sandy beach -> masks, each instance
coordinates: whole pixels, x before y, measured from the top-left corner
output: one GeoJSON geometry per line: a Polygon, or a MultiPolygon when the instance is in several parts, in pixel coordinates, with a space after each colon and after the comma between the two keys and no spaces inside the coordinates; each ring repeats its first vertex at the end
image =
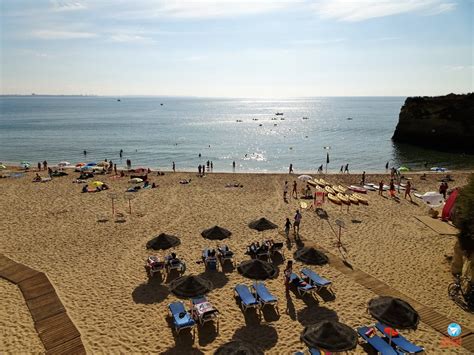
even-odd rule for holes
{"type": "MultiPolygon", "coordinates": [[[[237,263],[250,258],[244,254],[246,245],[262,239],[262,235],[246,226],[251,221],[264,216],[280,226],[278,230],[264,232],[264,237],[285,243],[284,254],[289,259],[297,248],[291,233],[291,243],[287,243],[283,232],[285,219],[292,219],[301,200],[291,198],[286,204],[281,196],[285,180],[292,184],[298,175],[274,174],[209,174],[201,179],[194,173],[167,173],[163,176],[148,175],[159,187],[133,193],[132,214],[123,193],[130,184],[127,177],[117,178],[107,175],[96,177],[110,185],[110,190],[97,193],[81,193],[82,185],[73,183],[78,174],[71,171],[69,175],[44,183],[33,183],[34,172],[27,173],[25,177],[0,179],[0,211],[2,216],[0,253],[47,274],[72,319],[81,333],[84,345],[89,353],[124,353],[211,354],[221,345],[235,339],[243,340],[270,354],[290,354],[307,348],[299,339],[304,326],[325,319],[338,320],[354,328],[375,323],[367,312],[367,303],[375,294],[330,265],[311,267],[334,284],[335,299],[326,301],[318,296],[319,301],[300,297],[292,291],[286,299],[282,273],[284,265],[279,263],[280,277],[266,282],[270,291],[278,297],[280,314],[265,309],[261,321],[253,310],[242,313],[233,295],[233,288],[237,283],[252,284],[236,271],[204,273],[204,266],[199,263],[203,247],[215,247],[217,243],[201,238],[200,231],[218,224],[234,233],[225,243],[235,252],[237,263]],[[218,332],[210,323],[196,330],[195,340],[186,330],[176,337],[168,317],[168,303],[179,299],[168,291],[167,284],[171,279],[149,281],[144,269],[144,262],[148,255],[167,255],[145,249],[146,242],[162,232],[177,235],[182,243],[173,250],[187,263],[186,274],[203,274],[213,282],[214,290],[207,296],[221,313],[218,332]],[[111,210],[110,192],[117,193],[116,211],[124,215],[125,223],[116,223],[111,210]],[[225,188],[226,184],[235,182],[244,186],[225,188]],[[190,178],[191,184],[181,185],[180,180],[190,178]]],[[[378,196],[377,192],[368,192],[368,205],[351,206],[349,211],[327,201],[323,207],[329,215],[329,221],[321,221],[313,211],[302,210],[301,239],[306,246],[318,245],[340,257],[333,231],[335,219],[345,222],[342,238],[348,262],[404,294],[454,320],[474,329],[474,317],[461,310],[448,298],[447,287],[452,278],[445,255],[452,255],[455,237],[436,233],[414,218],[427,215],[428,207],[414,197],[415,205],[403,198],[398,202],[378,196]]],[[[9,353],[44,352],[19,289],[0,279],[0,348],[9,353]]],[[[427,353],[467,353],[463,348],[440,349],[441,335],[421,320],[418,331],[402,333],[410,340],[425,347],[427,353]]],[[[420,180],[420,173],[407,174],[419,192],[437,191],[442,174],[428,174],[427,180],[420,180]]],[[[330,183],[347,185],[360,183],[360,175],[325,175],[330,183]]],[[[454,172],[450,188],[465,185],[470,172],[454,172]]],[[[365,181],[377,183],[382,177],[387,184],[390,175],[368,175],[365,181]]],[[[294,270],[298,272],[304,265],[296,261],[294,270]]],[[[367,353],[361,345],[353,353],[367,353]]],[[[298,180],[299,189],[305,184],[298,180]]]]}

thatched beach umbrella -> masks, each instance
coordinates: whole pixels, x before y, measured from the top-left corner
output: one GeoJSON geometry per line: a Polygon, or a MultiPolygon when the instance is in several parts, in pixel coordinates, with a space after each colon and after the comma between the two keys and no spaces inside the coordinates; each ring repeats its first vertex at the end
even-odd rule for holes
{"type": "Polygon", "coordinates": [[[229,237],[232,233],[228,230],[224,228],[220,227],[216,225],[216,226],[213,227],[202,231],[201,235],[205,238],[213,240],[222,240],[229,237]]]}
{"type": "Polygon", "coordinates": [[[322,252],[312,247],[302,247],[294,252],[294,259],[298,260],[307,264],[314,265],[323,265],[328,263],[328,257],[322,252]]]}
{"type": "Polygon", "coordinates": [[[301,335],[301,340],[309,347],[319,349],[330,352],[340,352],[352,350],[357,346],[358,335],[351,327],[336,321],[325,320],[318,323],[306,327],[301,335]]]}
{"type": "Polygon", "coordinates": [[[420,319],[418,314],[409,303],[400,299],[387,296],[380,296],[369,301],[368,306],[368,310],[372,317],[378,321],[390,327],[398,329],[416,329],[420,319]]]}
{"type": "Polygon", "coordinates": [[[198,276],[192,275],[187,276],[182,276],[174,280],[169,284],[169,288],[172,293],[179,297],[186,298],[191,298],[205,295],[212,290],[213,286],[212,282],[205,278],[198,276]]]}
{"type": "Polygon", "coordinates": [[[254,229],[260,232],[261,231],[262,231],[279,228],[278,227],[278,226],[272,222],[267,219],[263,217],[257,220],[250,222],[248,226],[252,229],[254,229]]]}
{"type": "Polygon", "coordinates": [[[252,347],[248,342],[243,342],[238,340],[236,341],[232,341],[222,345],[214,353],[214,355],[263,355],[263,352],[252,347]]]}
{"type": "Polygon", "coordinates": [[[160,250],[165,250],[176,246],[180,244],[180,241],[178,237],[172,235],[164,234],[166,233],[162,233],[158,235],[158,236],[147,242],[146,247],[148,249],[160,250]]]}
{"type": "Polygon", "coordinates": [[[248,278],[255,280],[265,280],[270,278],[274,278],[278,273],[278,269],[272,264],[258,259],[254,259],[241,262],[237,269],[239,273],[248,278]]]}

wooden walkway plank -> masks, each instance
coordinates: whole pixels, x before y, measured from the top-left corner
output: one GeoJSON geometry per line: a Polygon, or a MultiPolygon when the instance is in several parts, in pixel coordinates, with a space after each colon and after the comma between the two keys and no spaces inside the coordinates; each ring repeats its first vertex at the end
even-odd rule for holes
{"type": "Polygon", "coordinates": [[[86,353],[79,331],[67,314],[65,309],[48,277],[44,274],[12,260],[0,253],[0,277],[4,278],[13,283],[18,285],[22,293],[32,317],[39,336],[46,350],[46,354],[76,354],[81,355],[86,353]]]}
{"type": "Polygon", "coordinates": [[[24,296],[25,300],[29,300],[43,295],[55,291],[46,275],[43,273],[39,273],[35,275],[35,276],[22,281],[18,285],[24,296]]]}
{"type": "Polygon", "coordinates": [[[55,291],[53,291],[37,297],[27,300],[26,302],[34,321],[36,322],[54,315],[66,311],[55,291]]]}

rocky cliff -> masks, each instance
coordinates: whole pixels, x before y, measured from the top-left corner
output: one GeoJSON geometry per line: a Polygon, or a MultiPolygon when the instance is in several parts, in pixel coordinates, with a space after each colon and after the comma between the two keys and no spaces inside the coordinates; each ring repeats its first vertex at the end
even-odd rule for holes
{"type": "Polygon", "coordinates": [[[433,97],[410,97],[406,99],[405,103],[402,107],[399,116],[399,121],[392,139],[396,142],[403,142],[445,151],[455,151],[467,153],[474,153],[474,93],[462,95],[450,94],[445,96],[433,97]]]}

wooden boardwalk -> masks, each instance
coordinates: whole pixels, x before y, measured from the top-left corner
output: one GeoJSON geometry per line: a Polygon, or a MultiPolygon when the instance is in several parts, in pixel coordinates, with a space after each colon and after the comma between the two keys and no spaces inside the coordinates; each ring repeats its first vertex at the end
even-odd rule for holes
{"type": "MultiPolygon", "coordinates": [[[[372,276],[360,270],[349,265],[342,259],[322,248],[315,246],[318,249],[324,251],[329,258],[329,264],[342,273],[353,278],[356,282],[377,294],[381,296],[390,296],[399,298],[408,302],[420,315],[421,321],[440,333],[444,336],[448,337],[447,330],[448,325],[454,322],[431,308],[422,304],[410,297],[394,289],[388,285],[372,276]]],[[[460,344],[472,354],[474,354],[474,332],[466,326],[460,324],[462,329],[461,341],[460,344]]]]}
{"type": "Polygon", "coordinates": [[[45,348],[47,354],[87,354],[81,340],[81,335],[68,315],[55,290],[48,278],[44,273],[39,272],[24,265],[16,262],[1,254],[0,255],[0,277],[18,285],[23,295],[32,317],[39,336],[45,348]]]}

